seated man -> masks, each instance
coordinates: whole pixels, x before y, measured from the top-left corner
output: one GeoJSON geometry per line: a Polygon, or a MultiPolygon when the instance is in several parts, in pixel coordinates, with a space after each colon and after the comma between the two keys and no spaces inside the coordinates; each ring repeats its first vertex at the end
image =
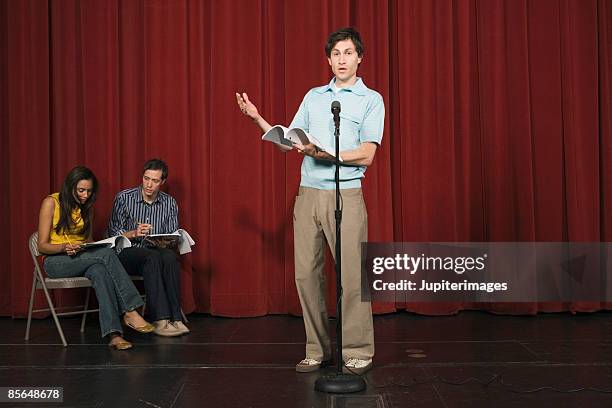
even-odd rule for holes
{"type": "Polygon", "coordinates": [[[116,195],[108,229],[109,236],[123,235],[131,240],[132,246],[121,251],[118,256],[123,266],[130,275],[139,275],[143,276],[146,295],[146,312],[155,327],[154,334],[170,337],[189,333],[189,330],[182,321],[182,315],[180,297],[180,267],[177,255],[171,248],[171,243],[147,238],[148,234],[162,234],[175,232],[178,228],[178,207],[174,198],[160,189],[167,179],[168,169],[166,163],[158,159],[153,159],[146,162],[143,169],[142,184],[136,187],[122,191],[116,195]]]}

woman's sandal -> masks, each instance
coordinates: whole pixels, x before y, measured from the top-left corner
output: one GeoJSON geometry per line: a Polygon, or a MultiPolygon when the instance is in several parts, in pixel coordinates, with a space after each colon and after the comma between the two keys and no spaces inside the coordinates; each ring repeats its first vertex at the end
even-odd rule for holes
{"type": "Polygon", "coordinates": [[[131,323],[124,318],[124,324],[134,330],[140,333],[149,333],[154,331],[155,327],[151,324],[145,321],[145,325],[140,326],[136,326],[131,323]]]}
{"type": "Polygon", "coordinates": [[[107,345],[110,347],[115,349],[116,350],[125,350],[129,349],[133,347],[132,343],[123,339],[114,343],[112,341],[107,345]]]}

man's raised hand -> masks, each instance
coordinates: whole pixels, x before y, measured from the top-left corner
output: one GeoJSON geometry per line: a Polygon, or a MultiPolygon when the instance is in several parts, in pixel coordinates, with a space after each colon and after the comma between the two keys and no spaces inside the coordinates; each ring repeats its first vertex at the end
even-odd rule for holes
{"type": "Polygon", "coordinates": [[[259,113],[257,108],[249,99],[247,94],[245,93],[240,94],[236,92],[236,97],[237,103],[242,113],[250,118],[255,121],[259,117],[259,113]]]}

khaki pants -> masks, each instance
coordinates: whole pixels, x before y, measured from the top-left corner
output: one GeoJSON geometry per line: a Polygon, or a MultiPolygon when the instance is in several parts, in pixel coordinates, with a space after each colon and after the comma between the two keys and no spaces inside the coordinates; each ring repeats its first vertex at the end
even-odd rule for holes
{"type": "MultiPolygon", "coordinates": [[[[318,360],[328,360],[331,356],[331,346],[328,331],[328,318],[325,299],[324,257],[326,241],[335,257],[335,190],[322,190],[300,186],[294,209],[295,280],[303,313],[306,335],[306,357],[318,360]]],[[[341,189],[343,210],[341,229],[341,266],[343,293],[342,303],[343,345],[343,357],[345,361],[349,358],[371,359],[374,354],[373,322],[370,302],[361,302],[361,243],[367,241],[367,214],[361,188],[341,189]]]]}

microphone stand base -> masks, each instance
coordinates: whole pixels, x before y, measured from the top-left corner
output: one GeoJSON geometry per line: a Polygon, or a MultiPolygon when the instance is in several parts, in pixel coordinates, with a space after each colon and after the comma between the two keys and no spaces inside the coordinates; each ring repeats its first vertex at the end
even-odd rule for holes
{"type": "Polygon", "coordinates": [[[342,394],[347,393],[352,393],[362,391],[366,389],[366,384],[363,378],[359,376],[351,374],[341,374],[335,373],[333,374],[325,375],[316,380],[315,385],[315,390],[317,391],[329,393],[338,393],[342,394]]]}

